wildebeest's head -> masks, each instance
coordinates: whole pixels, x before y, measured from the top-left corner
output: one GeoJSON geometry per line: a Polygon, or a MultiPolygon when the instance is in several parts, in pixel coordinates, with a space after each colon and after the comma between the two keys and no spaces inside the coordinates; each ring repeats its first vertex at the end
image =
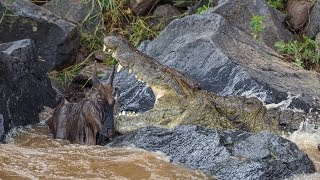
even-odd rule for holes
{"type": "Polygon", "coordinates": [[[97,77],[97,72],[96,65],[95,63],[95,68],[93,74],[93,90],[97,92],[95,93],[88,93],[93,97],[88,97],[92,99],[93,99],[98,106],[100,106],[102,115],[101,124],[102,124],[102,128],[99,134],[98,143],[102,141],[104,141],[105,137],[110,138],[114,133],[114,118],[113,114],[115,102],[113,84],[114,75],[115,71],[115,67],[113,66],[112,72],[110,74],[107,82],[106,83],[102,83],[97,77]]]}

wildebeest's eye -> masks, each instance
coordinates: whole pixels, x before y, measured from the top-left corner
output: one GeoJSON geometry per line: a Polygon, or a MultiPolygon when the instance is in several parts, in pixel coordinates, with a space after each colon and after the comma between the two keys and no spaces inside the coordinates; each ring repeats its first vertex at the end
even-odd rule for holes
{"type": "Polygon", "coordinates": [[[104,101],[101,99],[97,99],[98,104],[99,103],[102,103],[104,101]]]}

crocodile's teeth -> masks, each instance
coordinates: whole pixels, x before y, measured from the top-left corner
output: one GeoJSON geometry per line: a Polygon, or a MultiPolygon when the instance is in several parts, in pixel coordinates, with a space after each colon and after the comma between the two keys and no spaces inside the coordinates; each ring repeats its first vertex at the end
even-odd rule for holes
{"type": "Polygon", "coordinates": [[[107,47],[105,46],[107,45],[103,45],[103,52],[106,52],[107,47]]]}
{"type": "Polygon", "coordinates": [[[114,58],[116,57],[116,53],[114,51],[112,54],[113,59],[114,58]]]}
{"type": "Polygon", "coordinates": [[[129,74],[133,73],[132,72],[132,69],[129,69],[129,74]]]}
{"type": "Polygon", "coordinates": [[[126,113],[127,112],[123,111],[122,110],[121,115],[126,115],[126,113]]]}
{"type": "Polygon", "coordinates": [[[121,112],[119,112],[118,116],[122,115],[121,114],[121,112]]]}
{"type": "Polygon", "coordinates": [[[120,71],[123,67],[123,66],[119,64],[117,67],[117,72],[121,72],[120,71]]]}

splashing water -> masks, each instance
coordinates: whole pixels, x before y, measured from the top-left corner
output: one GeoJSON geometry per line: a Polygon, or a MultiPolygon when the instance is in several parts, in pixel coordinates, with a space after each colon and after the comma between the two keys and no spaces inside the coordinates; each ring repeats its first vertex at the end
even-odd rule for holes
{"type": "Polygon", "coordinates": [[[41,125],[36,126],[30,126],[13,130],[7,138],[8,144],[0,144],[0,179],[79,179],[169,179],[212,179],[201,172],[188,169],[187,168],[169,163],[167,158],[162,155],[132,148],[107,148],[100,146],[87,146],[71,144],[68,141],[52,139],[49,135],[48,127],[41,125]]]}
{"type": "Polygon", "coordinates": [[[307,118],[306,121],[301,123],[300,126],[299,130],[296,131],[289,135],[284,135],[284,137],[297,144],[299,148],[300,149],[305,152],[308,156],[313,162],[316,168],[316,173],[308,175],[303,174],[291,178],[289,179],[298,180],[319,180],[320,178],[320,152],[318,148],[318,146],[320,143],[320,129],[317,129],[314,123],[311,123],[311,120],[307,118]]]}

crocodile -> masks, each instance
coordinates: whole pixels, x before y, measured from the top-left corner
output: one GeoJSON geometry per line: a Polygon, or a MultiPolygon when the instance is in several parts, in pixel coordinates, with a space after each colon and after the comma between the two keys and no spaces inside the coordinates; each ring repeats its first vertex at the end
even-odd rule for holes
{"type": "Polygon", "coordinates": [[[155,95],[156,100],[153,108],[141,114],[121,115],[115,117],[115,127],[121,133],[129,132],[143,127],[150,126],[173,128],[179,125],[199,125],[207,128],[226,129],[236,129],[254,132],[265,130],[276,132],[282,132],[286,127],[293,126],[298,127],[300,122],[305,119],[305,114],[300,112],[296,112],[289,110],[281,110],[274,108],[267,109],[259,99],[255,97],[231,96],[220,96],[212,92],[202,90],[196,82],[182,73],[170,67],[160,63],[154,59],[134,48],[126,39],[116,36],[106,36],[104,39],[104,46],[113,52],[113,56],[118,62],[120,66],[129,69],[129,72],[133,73],[138,80],[143,82],[150,87],[155,95]]]}

